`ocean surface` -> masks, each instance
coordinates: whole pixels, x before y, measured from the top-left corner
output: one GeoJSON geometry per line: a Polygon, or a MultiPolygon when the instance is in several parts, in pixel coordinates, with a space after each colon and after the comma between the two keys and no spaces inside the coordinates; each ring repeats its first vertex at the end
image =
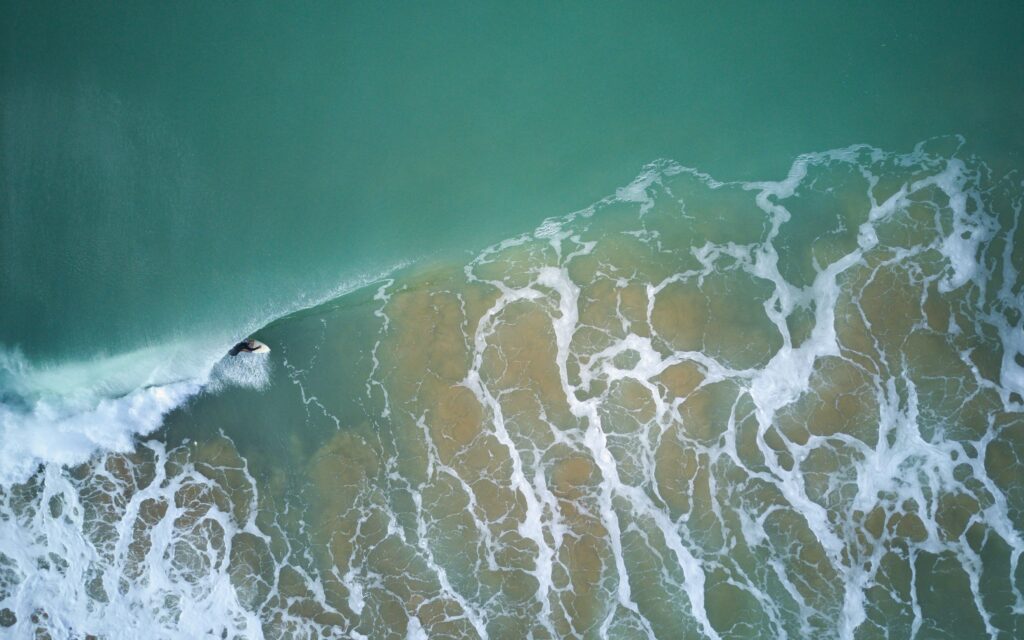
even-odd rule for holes
{"type": "Polygon", "coordinates": [[[627,3],[308,3],[295,7],[225,3],[3,2],[0,6],[0,638],[663,638],[1011,639],[1024,637],[1024,15],[1021,3],[906,5],[627,3]],[[225,357],[232,344],[251,335],[271,346],[271,353],[225,357]]]}

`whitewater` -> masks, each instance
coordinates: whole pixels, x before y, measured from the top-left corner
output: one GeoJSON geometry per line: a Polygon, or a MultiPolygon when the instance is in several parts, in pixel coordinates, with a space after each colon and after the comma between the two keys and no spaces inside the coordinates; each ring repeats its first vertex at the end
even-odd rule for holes
{"type": "Polygon", "coordinates": [[[208,341],[163,345],[87,362],[42,367],[9,350],[0,362],[0,622],[15,638],[43,632],[53,637],[406,638],[599,637],[805,638],[1014,637],[1024,630],[1024,484],[1024,239],[1021,176],[995,174],[956,137],[928,140],[905,154],[859,145],[798,156],[782,180],[731,181],[667,160],[651,163],[632,181],[590,207],[543,223],[464,259],[398,265],[208,341]],[[272,345],[271,354],[245,359],[222,359],[234,340],[252,334],[272,345]]]}

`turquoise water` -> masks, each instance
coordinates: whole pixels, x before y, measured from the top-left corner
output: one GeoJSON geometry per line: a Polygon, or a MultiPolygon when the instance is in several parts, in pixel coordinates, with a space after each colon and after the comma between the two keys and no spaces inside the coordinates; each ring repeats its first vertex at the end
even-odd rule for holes
{"type": "Polygon", "coordinates": [[[107,9],[75,3],[33,3],[4,9],[3,101],[4,191],[2,288],[9,303],[0,328],[0,342],[46,361],[118,352],[198,332],[227,332],[277,313],[303,295],[317,297],[358,274],[441,253],[477,249],[553,216],[586,206],[661,157],[735,179],[778,178],[797,154],[862,142],[902,151],[933,135],[963,134],[988,161],[1016,167],[1024,140],[1017,124],[1022,90],[1020,10],[1012,3],[981,10],[957,5],[896,9],[884,4],[842,8],[807,3],[784,8],[741,5],[715,10],[671,3],[643,8],[583,3],[558,8],[460,3],[443,9],[402,3],[389,8],[345,3],[312,4],[299,11],[201,3],[107,9]]]}
{"type": "Polygon", "coordinates": [[[298,8],[185,5],[4,4],[0,16],[0,119],[0,625],[15,637],[139,637],[682,637],[1001,638],[1021,635],[1024,360],[1021,200],[1024,10],[1012,3],[966,6],[681,5],[311,4],[298,8]],[[272,345],[270,355],[221,359],[231,345],[251,334],[272,345]]]}

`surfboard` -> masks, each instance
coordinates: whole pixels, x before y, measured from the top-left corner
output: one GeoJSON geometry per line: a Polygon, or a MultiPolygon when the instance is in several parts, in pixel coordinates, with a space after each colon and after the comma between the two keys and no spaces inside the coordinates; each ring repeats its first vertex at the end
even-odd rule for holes
{"type": "Polygon", "coordinates": [[[250,339],[238,343],[227,353],[232,356],[237,356],[243,353],[269,353],[270,349],[266,344],[254,339],[250,339]]]}

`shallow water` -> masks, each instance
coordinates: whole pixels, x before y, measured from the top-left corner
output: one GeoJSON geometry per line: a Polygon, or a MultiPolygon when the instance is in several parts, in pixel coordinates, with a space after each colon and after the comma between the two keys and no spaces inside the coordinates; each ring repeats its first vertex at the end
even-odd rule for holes
{"type": "Polygon", "coordinates": [[[995,175],[956,140],[943,138],[901,155],[863,146],[799,156],[783,181],[727,183],[672,162],[659,162],[595,205],[488,248],[470,259],[413,266],[318,307],[279,320],[259,332],[272,353],[219,364],[213,378],[225,381],[169,415],[157,439],[67,470],[50,464],[2,494],[0,598],[16,618],[14,632],[59,637],[161,635],[172,637],[419,637],[1008,638],[1024,634],[1022,458],[1024,451],[1021,183],[1017,175],[995,175]]]}
{"type": "Polygon", "coordinates": [[[1024,331],[1022,199],[1024,4],[894,6],[890,3],[693,6],[681,3],[536,5],[477,2],[438,6],[311,3],[299,10],[187,2],[120,7],[64,2],[0,3],[0,638],[446,638],[1022,638],[1024,331]],[[251,334],[273,347],[268,355],[224,359],[230,345],[251,334]]]}

